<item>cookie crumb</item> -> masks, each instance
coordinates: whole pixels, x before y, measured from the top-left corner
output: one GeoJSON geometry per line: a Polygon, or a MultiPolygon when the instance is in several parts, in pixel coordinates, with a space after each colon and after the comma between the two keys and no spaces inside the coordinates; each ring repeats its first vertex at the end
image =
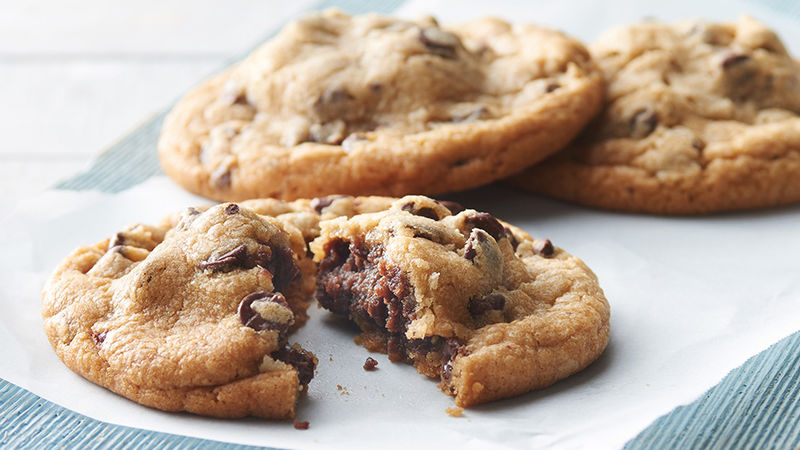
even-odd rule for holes
{"type": "Polygon", "coordinates": [[[446,413],[452,417],[462,417],[464,409],[461,407],[453,407],[445,409],[446,413]]]}
{"type": "Polygon", "coordinates": [[[300,421],[297,419],[295,419],[294,424],[294,428],[298,430],[305,430],[309,429],[310,422],[306,421],[300,421]]]}
{"type": "Polygon", "coordinates": [[[376,370],[378,363],[377,361],[370,357],[367,357],[365,362],[363,366],[364,370],[368,371],[372,371],[376,370]]]}
{"type": "Polygon", "coordinates": [[[343,391],[343,387],[341,385],[337,385],[337,390],[341,391],[342,389],[343,391]]]}

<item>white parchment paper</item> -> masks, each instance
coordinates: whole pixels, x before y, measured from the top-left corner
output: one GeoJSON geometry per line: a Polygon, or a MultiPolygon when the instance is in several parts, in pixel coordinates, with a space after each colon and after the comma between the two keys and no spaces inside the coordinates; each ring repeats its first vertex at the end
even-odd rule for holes
{"type": "MultiPolygon", "coordinates": [[[[408,365],[390,363],[384,355],[370,355],[379,361],[379,371],[367,372],[361,368],[368,351],[353,344],[354,329],[314,307],[311,321],[292,338],[317,354],[321,364],[307,396],[300,401],[298,417],[311,423],[309,431],[296,431],[289,423],[254,420],[215,420],[183,414],[165,413],[137,405],[88,382],[66,369],[53,353],[43,333],[40,315],[40,288],[58,262],[77,246],[97,242],[127,224],[154,221],[169,212],[208,201],[186,194],[168,180],[159,177],[118,195],[51,191],[25,201],[0,226],[0,305],[0,377],[74,411],[112,423],[236,443],[297,448],[404,448],[440,446],[483,449],[514,447],[619,447],[662,414],[697,397],[753,354],[800,328],[800,206],[691,218],[667,218],[602,212],[543,199],[495,186],[451,196],[465,205],[490,212],[581,257],[596,272],[612,306],[611,343],[602,357],[586,370],[545,390],[467,410],[459,419],[444,413],[453,401],[408,365]]],[[[491,13],[515,20],[548,24],[588,40],[607,26],[650,16],[671,19],[693,16],[732,19],[745,10],[779,29],[790,48],[800,42],[796,24],[752,3],[671,1],[650,11],[635,1],[518,3],[497,1],[475,4],[451,1],[408,2],[399,14],[410,16],[429,11],[449,22],[491,13]]]]}
{"type": "Polygon", "coordinates": [[[453,418],[444,413],[453,401],[437,389],[436,384],[406,365],[390,363],[384,355],[371,355],[379,361],[379,371],[367,372],[361,367],[369,352],[353,344],[354,329],[313,307],[311,321],[292,338],[317,354],[321,364],[307,396],[299,403],[298,418],[312,422],[309,431],[296,431],[290,424],[255,420],[226,421],[156,411],[130,402],[86,381],[66,369],[52,351],[41,329],[40,290],[50,271],[73,247],[98,241],[126,224],[155,220],[169,212],[206,201],[185,193],[162,177],[118,195],[92,193],[50,192],[29,201],[0,227],[0,245],[6,257],[0,259],[0,343],[0,377],[66,407],[95,418],[119,424],[238,443],[303,448],[351,448],[427,446],[436,441],[471,448],[562,446],[618,447],[660,415],[699,396],[747,358],[797,329],[800,312],[800,283],[797,256],[800,252],[800,206],[699,218],[664,218],[601,212],[537,198],[494,185],[452,197],[471,207],[489,211],[582,257],[597,274],[612,306],[611,341],[606,353],[588,369],[545,390],[467,410],[462,418],[453,418]]]}

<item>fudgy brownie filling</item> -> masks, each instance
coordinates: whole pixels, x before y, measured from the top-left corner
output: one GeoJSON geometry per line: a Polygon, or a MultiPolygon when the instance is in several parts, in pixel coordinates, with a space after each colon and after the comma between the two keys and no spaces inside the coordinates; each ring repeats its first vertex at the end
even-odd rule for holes
{"type": "Polygon", "coordinates": [[[352,242],[342,239],[333,239],[324,245],[325,255],[319,266],[316,297],[321,306],[337,314],[351,318],[364,332],[360,342],[370,350],[386,352],[392,361],[404,361],[414,364],[420,372],[432,377],[442,377],[443,385],[448,382],[450,371],[445,372],[451,358],[458,353],[450,348],[464,348],[455,340],[434,336],[423,339],[408,339],[405,335],[410,321],[416,317],[416,304],[413,287],[400,269],[382,258],[384,248],[380,246],[370,247],[361,242],[352,242]]]}
{"type": "Polygon", "coordinates": [[[382,259],[383,248],[379,246],[370,248],[363,244],[357,244],[339,239],[327,243],[325,247],[326,256],[321,263],[317,287],[317,298],[322,306],[337,314],[350,316],[361,326],[370,329],[385,329],[389,335],[405,333],[409,319],[413,319],[416,305],[414,300],[413,289],[404,274],[396,267],[391,266],[382,259]]]}

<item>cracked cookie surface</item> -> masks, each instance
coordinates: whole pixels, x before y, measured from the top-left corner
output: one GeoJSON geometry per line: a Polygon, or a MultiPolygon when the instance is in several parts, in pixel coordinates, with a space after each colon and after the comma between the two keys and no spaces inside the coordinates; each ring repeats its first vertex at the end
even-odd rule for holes
{"type": "Polygon", "coordinates": [[[312,14],[290,25],[239,64],[191,91],[167,117],[159,144],[160,159],[165,172],[186,189],[220,201],[267,197],[285,199],[308,198],[336,193],[394,195],[447,192],[473,187],[510,175],[563,147],[601,107],[602,77],[582,44],[560,33],[532,25],[512,25],[498,19],[484,19],[456,26],[441,26],[430,18],[412,22],[374,15],[351,16],[335,11],[312,14]]]}
{"type": "Polygon", "coordinates": [[[134,225],[93,246],[81,247],[63,261],[44,288],[43,299],[44,330],[57,354],[69,368],[91,381],[142,404],[169,411],[183,411],[218,417],[257,416],[267,418],[292,418],[299,392],[304,390],[313,376],[316,360],[309,352],[287,342],[287,333],[304,322],[313,284],[314,265],[306,256],[306,243],[299,229],[277,219],[256,214],[235,204],[217,205],[204,212],[191,208],[156,225],[134,225]]]}
{"type": "Polygon", "coordinates": [[[577,258],[553,246],[549,240],[531,238],[528,234],[487,214],[442,203],[420,196],[408,196],[394,202],[388,210],[322,221],[320,237],[310,245],[319,264],[316,299],[323,307],[353,320],[363,330],[358,339],[367,349],[388,353],[391,360],[411,362],[422,374],[441,379],[441,390],[454,396],[458,406],[470,406],[544,387],[581,370],[597,358],[607,345],[609,334],[609,306],[594,274],[577,258]]]}
{"type": "Polygon", "coordinates": [[[647,22],[611,30],[591,45],[592,54],[605,73],[608,87],[606,108],[581,136],[567,148],[511,180],[513,184],[561,199],[604,208],[664,214],[689,214],[770,206],[800,201],[800,64],[792,58],[774,32],[752,19],[743,16],[737,23],[723,24],[693,21],[670,24],[647,22]]]}

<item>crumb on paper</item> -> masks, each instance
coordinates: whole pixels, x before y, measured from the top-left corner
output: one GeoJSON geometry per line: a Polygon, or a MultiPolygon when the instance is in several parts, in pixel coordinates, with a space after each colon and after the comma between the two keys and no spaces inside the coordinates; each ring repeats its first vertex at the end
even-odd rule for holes
{"type": "Polygon", "coordinates": [[[297,419],[295,419],[294,424],[294,428],[298,430],[305,430],[309,429],[310,422],[306,421],[301,421],[297,419]]]}
{"type": "Polygon", "coordinates": [[[363,367],[365,371],[373,371],[377,369],[378,363],[376,360],[371,357],[367,357],[363,367]]]}
{"type": "Polygon", "coordinates": [[[337,384],[337,390],[339,390],[339,391],[343,390],[343,387],[342,386],[337,384]]]}
{"type": "Polygon", "coordinates": [[[464,409],[461,407],[450,407],[452,408],[448,408],[445,410],[447,414],[453,417],[462,417],[464,409]]]}

